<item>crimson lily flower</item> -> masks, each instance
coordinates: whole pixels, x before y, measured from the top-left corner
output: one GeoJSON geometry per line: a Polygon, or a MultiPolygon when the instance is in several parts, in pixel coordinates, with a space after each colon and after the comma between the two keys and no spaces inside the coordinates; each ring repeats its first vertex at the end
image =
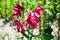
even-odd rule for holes
{"type": "Polygon", "coordinates": [[[39,2],[37,6],[33,11],[34,13],[37,17],[40,17],[40,14],[44,12],[44,8],[41,7],[39,2]]]}
{"type": "Polygon", "coordinates": [[[18,4],[17,2],[15,7],[21,10],[24,10],[24,7],[19,5],[19,2],[18,4]]]}
{"type": "Polygon", "coordinates": [[[14,12],[13,16],[17,16],[20,15],[21,17],[22,12],[24,9],[24,7],[20,5],[18,4],[20,3],[16,3],[16,6],[11,10],[14,12]]]}
{"type": "Polygon", "coordinates": [[[28,13],[28,17],[26,19],[26,27],[27,25],[30,26],[28,25],[32,26],[32,29],[36,28],[39,21],[38,22],[38,18],[34,15],[34,12],[33,14],[30,10],[28,13]]]}
{"type": "Polygon", "coordinates": [[[18,32],[24,33],[25,32],[24,28],[24,24],[21,23],[20,20],[15,19],[14,22],[14,26],[16,26],[18,32]],[[21,30],[20,31],[20,29],[21,29],[21,30]]]}

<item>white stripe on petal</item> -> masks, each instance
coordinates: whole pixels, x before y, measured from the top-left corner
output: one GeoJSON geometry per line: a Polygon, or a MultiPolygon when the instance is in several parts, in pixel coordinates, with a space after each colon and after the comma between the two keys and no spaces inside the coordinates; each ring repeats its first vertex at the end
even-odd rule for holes
{"type": "Polygon", "coordinates": [[[38,18],[40,15],[39,16],[36,12],[35,14],[38,18]]]}

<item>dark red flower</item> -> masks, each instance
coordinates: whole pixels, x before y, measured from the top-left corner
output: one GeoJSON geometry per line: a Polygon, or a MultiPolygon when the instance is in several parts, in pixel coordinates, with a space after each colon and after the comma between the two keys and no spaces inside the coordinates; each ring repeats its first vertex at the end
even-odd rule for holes
{"type": "Polygon", "coordinates": [[[24,33],[25,32],[24,28],[24,24],[21,23],[20,20],[15,19],[14,22],[14,26],[16,26],[18,32],[20,32],[24,33]],[[20,31],[20,29],[21,29],[21,30],[20,31]]]}
{"type": "Polygon", "coordinates": [[[19,2],[18,4],[17,2],[15,7],[21,10],[24,10],[24,7],[19,5],[19,2]]]}
{"type": "Polygon", "coordinates": [[[36,28],[36,27],[38,23],[39,22],[37,17],[35,16],[33,12],[29,11],[28,14],[28,18],[27,16],[26,23],[27,25],[25,26],[29,25],[32,26],[33,29],[36,28]]]}
{"type": "Polygon", "coordinates": [[[24,9],[24,7],[19,5],[19,3],[16,3],[16,5],[12,10],[16,16],[20,15],[21,17],[22,12],[24,9]]]}
{"type": "Polygon", "coordinates": [[[33,11],[37,17],[40,17],[40,14],[44,12],[44,8],[41,7],[39,2],[37,6],[33,11]]]}

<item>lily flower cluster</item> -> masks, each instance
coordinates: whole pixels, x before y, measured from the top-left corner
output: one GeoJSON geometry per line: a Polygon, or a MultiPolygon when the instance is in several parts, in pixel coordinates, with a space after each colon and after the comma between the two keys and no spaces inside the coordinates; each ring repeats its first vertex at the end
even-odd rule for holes
{"type": "Polygon", "coordinates": [[[37,6],[34,10],[31,11],[31,10],[28,11],[28,15],[25,19],[26,24],[23,24],[19,21],[21,20],[16,19],[19,14],[21,18],[22,11],[24,10],[24,7],[18,4],[20,3],[17,3],[16,5],[12,10],[14,12],[13,16],[14,22],[15,27],[16,26],[18,32],[20,32],[24,33],[25,32],[24,28],[26,25],[26,28],[31,26],[32,29],[35,29],[36,28],[38,23],[39,23],[39,18],[40,18],[42,13],[44,12],[44,8],[42,7],[41,6],[39,2],[37,6]],[[21,29],[21,30],[20,31],[20,29],[21,29]]]}
{"type": "Polygon", "coordinates": [[[45,12],[44,11],[44,8],[41,7],[39,2],[37,6],[33,11],[32,13],[32,11],[28,11],[28,15],[26,19],[27,27],[29,24],[32,28],[32,29],[36,28],[38,23],[39,23],[39,19],[41,15],[41,13],[45,12]]]}
{"type": "Polygon", "coordinates": [[[14,21],[13,19],[14,23],[14,26],[16,26],[18,32],[22,32],[23,34],[24,31],[24,27],[23,29],[24,25],[24,24],[21,23],[19,19],[15,19],[18,17],[16,16],[21,16],[22,12],[24,9],[24,7],[19,5],[19,3],[16,3],[16,6],[11,10],[14,12],[13,17],[14,21]],[[21,31],[20,29],[21,27],[21,31]]]}

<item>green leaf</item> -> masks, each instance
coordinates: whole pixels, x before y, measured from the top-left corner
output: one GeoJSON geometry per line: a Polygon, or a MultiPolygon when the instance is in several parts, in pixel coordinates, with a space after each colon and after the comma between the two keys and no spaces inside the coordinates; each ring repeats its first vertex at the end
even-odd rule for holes
{"type": "Polygon", "coordinates": [[[52,30],[51,26],[49,24],[45,24],[44,28],[44,32],[42,34],[43,39],[46,40],[50,40],[54,37],[51,35],[52,30]]]}

